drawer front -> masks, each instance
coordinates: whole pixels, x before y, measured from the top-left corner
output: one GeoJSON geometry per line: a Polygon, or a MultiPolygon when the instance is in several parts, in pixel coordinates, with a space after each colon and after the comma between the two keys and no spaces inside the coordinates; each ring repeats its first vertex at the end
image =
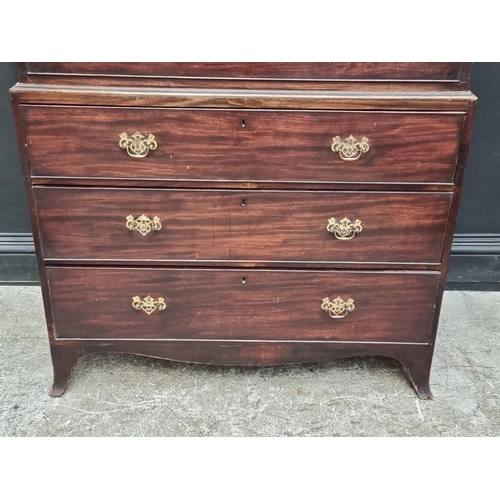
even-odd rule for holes
{"type": "Polygon", "coordinates": [[[268,340],[316,340],[347,341],[428,342],[433,318],[439,272],[378,272],[295,271],[159,269],[49,268],[47,270],[56,336],[60,338],[185,339],[268,340]]]}
{"type": "Polygon", "coordinates": [[[300,80],[351,80],[355,79],[370,80],[423,80],[454,81],[460,78],[462,64],[457,62],[411,63],[355,63],[309,62],[303,63],[277,62],[243,63],[239,62],[211,63],[116,63],[93,63],[69,62],[35,63],[27,63],[26,70],[30,73],[43,73],[89,75],[140,76],[180,78],[264,79],[269,80],[281,79],[300,80]]]}
{"type": "Polygon", "coordinates": [[[279,182],[333,183],[338,182],[367,183],[453,183],[464,118],[464,113],[371,112],[216,110],[23,106],[25,126],[32,175],[71,178],[164,179],[182,181],[279,182]],[[132,137],[138,131],[142,137],[132,137]]]}
{"type": "Polygon", "coordinates": [[[451,193],[397,193],[216,190],[164,190],[34,187],[45,259],[121,259],[144,260],[300,262],[347,262],[440,263],[451,197],[451,193]]]}

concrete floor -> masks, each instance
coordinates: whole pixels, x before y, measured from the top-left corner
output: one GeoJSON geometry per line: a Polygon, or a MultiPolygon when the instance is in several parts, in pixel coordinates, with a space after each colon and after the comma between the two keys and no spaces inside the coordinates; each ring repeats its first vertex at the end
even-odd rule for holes
{"type": "Polygon", "coordinates": [[[382,358],[355,358],[326,363],[274,368],[225,368],[183,364],[125,355],[96,355],[81,360],[65,396],[58,399],[50,399],[47,392],[51,384],[52,370],[39,287],[0,287],[0,436],[500,436],[500,292],[446,292],[431,379],[434,401],[422,401],[418,399],[397,362],[382,358]]]}

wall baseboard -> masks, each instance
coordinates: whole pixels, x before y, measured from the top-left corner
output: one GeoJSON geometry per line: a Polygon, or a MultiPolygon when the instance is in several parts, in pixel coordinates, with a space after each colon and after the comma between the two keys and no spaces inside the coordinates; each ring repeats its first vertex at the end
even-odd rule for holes
{"type": "Polygon", "coordinates": [[[0,233],[0,285],[8,284],[35,285],[39,284],[39,276],[33,241],[32,233],[0,233]]]}
{"type": "MultiPolygon", "coordinates": [[[[500,290],[500,234],[457,234],[454,239],[446,289],[451,290],[500,290]]],[[[17,284],[30,285],[39,283],[39,277],[32,235],[28,233],[0,233],[0,284],[17,284]]]]}
{"type": "Polygon", "coordinates": [[[500,254],[500,234],[456,234],[453,241],[452,251],[452,255],[466,255],[483,254],[496,255],[500,254]]]}
{"type": "Polygon", "coordinates": [[[448,290],[481,290],[500,291],[500,234],[457,234],[454,238],[446,288],[448,290]]]}

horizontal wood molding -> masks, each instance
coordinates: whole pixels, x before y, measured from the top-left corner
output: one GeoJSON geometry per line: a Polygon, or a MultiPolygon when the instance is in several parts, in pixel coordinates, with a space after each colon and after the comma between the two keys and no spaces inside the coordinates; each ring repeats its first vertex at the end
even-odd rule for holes
{"type": "MultiPolygon", "coordinates": [[[[447,289],[478,290],[500,290],[500,234],[457,234],[454,238],[450,268],[447,281],[447,289]]],[[[33,238],[30,233],[0,233],[0,284],[33,284],[38,283],[38,275],[33,238]]]]}
{"type": "Polygon", "coordinates": [[[478,98],[469,91],[393,92],[335,91],[309,91],[206,89],[185,89],[60,85],[41,85],[26,83],[18,83],[9,90],[18,98],[21,104],[93,105],[98,106],[105,100],[108,106],[153,107],[186,107],[252,109],[289,109],[306,108],[310,110],[366,110],[463,111],[467,110],[471,102],[478,98]]]}

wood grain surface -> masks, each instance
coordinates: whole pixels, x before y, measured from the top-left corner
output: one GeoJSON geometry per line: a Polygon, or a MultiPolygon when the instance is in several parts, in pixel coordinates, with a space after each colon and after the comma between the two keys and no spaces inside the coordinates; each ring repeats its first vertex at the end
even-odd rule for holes
{"type": "Polygon", "coordinates": [[[168,108],[176,107],[187,108],[198,107],[207,108],[254,109],[366,110],[429,111],[466,111],[469,104],[477,98],[469,91],[443,90],[401,89],[364,87],[356,89],[349,83],[346,88],[335,90],[273,89],[268,86],[258,89],[245,88],[237,89],[228,89],[211,86],[207,88],[197,85],[192,85],[188,88],[170,88],[150,86],[140,87],[132,83],[120,87],[113,84],[106,86],[98,82],[77,83],[73,81],[63,84],[16,83],[10,90],[11,94],[17,96],[21,104],[41,104],[64,105],[149,107],[168,108]]]}
{"type": "Polygon", "coordinates": [[[18,63],[19,78],[21,82],[34,82],[40,84],[49,84],[111,86],[170,87],[174,88],[243,89],[332,90],[418,91],[422,90],[465,90],[469,88],[471,63],[299,63],[125,63],[76,63],[18,63]]]}
{"type": "Polygon", "coordinates": [[[190,77],[236,79],[257,79],[274,80],[278,79],[335,80],[339,79],[348,80],[364,79],[369,80],[456,80],[460,78],[462,63],[454,62],[423,62],[403,63],[389,62],[385,63],[367,62],[345,63],[335,62],[255,62],[251,63],[233,62],[164,62],[160,63],[100,62],[25,62],[24,73],[61,73],[66,74],[99,75],[165,77],[190,77]]]}
{"type": "Polygon", "coordinates": [[[62,395],[81,356],[97,352],[125,352],[189,362],[231,365],[267,365],[318,361],[356,355],[387,355],[403,362],[420,397],[430,398],[429,378],[440,307],[476,100],[468,90],[471,63],[20,63],[20,83],[11,89],[40,272],[54,371],[53,397],[62,395]],[[118,145],[119,133],[154,133],[159,147],[143,160],[131,159],[118,145]],[[334,135],[370,139],[370,151],[355,162],[344,162],[330,150],[334,135]],[[340,241],[326,231],[327,219],[334,216],[362,220],[363,231],[349,241],[340,241]],[[126,215],[161,216],[163,229],[144,237],[125,228],[126,215]],[[353,298],[356,308],[344,318],[331,318],[320,308],[323,298],[353,298]],[[166,310],[148,315],[131,307],[134,295],[165,298],[166,310]]]}
{"type": "Polygon", "coordinates": [[[185,362],[229,366],[266,366],[305,363],[314,363],[355,356],[386,356],[400,361],[419,397],[423,399],[433,398],[429,385],[429,378],[432,359],[432,347],[426,344],[406,343],[322,341],[234,341],[184,340],[156,341],[136,339],[120,340],[102,340],[58,339],[51,344],[51,350],[54,363],[54,384],[50,392],[52,397],[59,397],[64,394],[79,359],[93,353],[127,353],[156,358],[185,362]]]}
{"type": "Polygon", "coordinates": [[[457,160],[464,117],[461,113],[321,112],[308,111],[204,110],[80,107],[25,106],[23,110],[32,176],[153,179],[227,181],[364,182],[411,182],[444,183],[453,181],[457,160]],[[143,159],[132,158],[118,146],[121,132],[131,135],[137,131],[145,135],[154,134],[159,147],[143,159]],[[359,140],[369,138],[370,150],[356,161],[345,161],[331,150],[333,137],[338,136],[343,140],[352,134],[359,140]]]}
{"type": "Polygon", "coordinates": [[[338,262],[403,263],[440,263],[452,193],[403,193],[331,192],[216,190],[162,190],[35,187],[35,193],[42,238],[44,259],[83,259],[93,261],[119,259],[146,261],[257,261],[277,264],[281,261],[294,261],[326,263],[338,262]],[[326,230],[331,216],[339,220],[346,216],[353,222],[360,218],[363,230],[348,241],[342,241],[326,230]],[[126,217],[131,214],[136,218],[142,215],[160,218],[163,227],[144,236],[126,228],[126,217]]]}
{"type": "Polygon", "coordinates": [[[428,342],[433,317],[439,272],[367,272],[176,269],[107,269],[48,267],[48,275],[56,338],[65,338],[180,339],[327,340],[428,342]],[[333,319],[321,308],[322,300],[327,297],[333,300],[338,296],[345,300],[352,298],[355,302],[355,310],[342,319],[333,319]],[[165,298],[166,309],[149,315],[132,307],[132,297],[165,298]]]}

